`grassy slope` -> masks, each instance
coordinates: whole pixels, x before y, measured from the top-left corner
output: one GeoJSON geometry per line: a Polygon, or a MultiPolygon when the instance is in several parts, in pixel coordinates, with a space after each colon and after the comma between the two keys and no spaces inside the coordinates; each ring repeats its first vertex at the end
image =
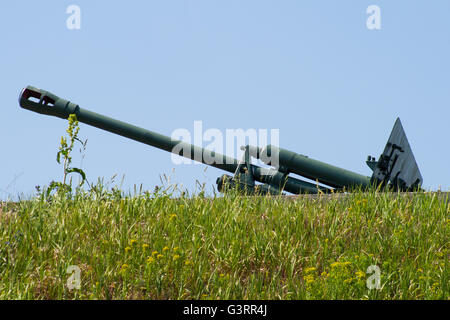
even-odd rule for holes
{"type": "Polygon", "coordinates": [[[0,299],[86,299],[90,298],[111,299],[135,298],[162,299],[429,299],[449,299],[449,263],[450,205],[448,200],[439,200],[433,194],[418,194],[413,197],[402,197],[397,195],[356,193],[345,198],[327,200],[300,198],[293,200],[274,198],[249,198],[230,195],[215,199],[192,198],[172,199],[166,195],[125,198],[111,195],[98,199],[54,200],[52,204],[39,200],[3,205],[0,209],[0,299]],[[370,290],[366,288],[367,267],[375,264],[381,268],[381,290],[370,290]],[[68,290],[66,268],[76,264],[81,270],[81,290],[68,290]]]}

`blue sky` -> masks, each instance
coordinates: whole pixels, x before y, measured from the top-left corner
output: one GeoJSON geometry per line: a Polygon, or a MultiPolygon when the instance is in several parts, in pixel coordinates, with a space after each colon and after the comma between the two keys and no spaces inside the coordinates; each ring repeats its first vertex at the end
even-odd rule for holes
{"type": "MultiPolygon", "coordinates": [[[[167,135],[179,128],[193,130],[194,120],[202,120],[204,129],[251,128],[280,129],[280,146],[316,159],[363,174],[372,175],[365,163],[367,155],[380,156],[396,118],[401,118],[427,189],[450,189],[449,151],[450,87],[450,1],[422,1],[324,1],[233,1],[192,0],[136,1],[16,1],[0,2],[0,93],[2,98],[0,124],[0,199],[31,195],[36,185],[47,185],[52,180],[62,180],[62,169],[56,162],[56,152],[67,123],[59,119],[37,114],[20,108],[16,99],[22,87],[30,85],[50,91],[83,107],[167,135]],[[73,3],[81,8],[81,30],[68,30],[66,9],[73,3]],[[377,4],[381,10],[381,30],[368,30],[366,8],[377,4]]],[[[173,165],[169,153],[81,124],[80,137],[89,139],[82,167],[91,182],[100,177],[125,176],[123,187],[128,190],[135,184],[151,189],[160,182],[160,174],[170,174],[172,183],[181,183],[192,191],[196,179],[211,188],[222,171],[200,165],[173,165]]],[[[80,157],[75,157],[74,166],[81,166],[80,157]]]]}

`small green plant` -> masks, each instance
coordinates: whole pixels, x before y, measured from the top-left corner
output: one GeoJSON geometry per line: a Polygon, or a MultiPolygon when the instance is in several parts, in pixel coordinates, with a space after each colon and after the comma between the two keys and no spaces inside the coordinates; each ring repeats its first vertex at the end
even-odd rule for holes
{"type": "Polygon", "coordinates": [[[78,138],[79,129],[79,124],[77,118],[75,114],[71,114],[68,118],[68,127],[66,131],[68,135],[68,139],[62,135],[59,148],[56,159],[58,163],[63,165],[63,178],[62,182],[58,182],[52,181],[47,191],[48,196],[55,188],[58,192],[56,193],[65,194],[71,193],[72,189],[72,182],[71,178],[67,183],[68,175],[72,173],[78,173],[81,177],[81,181],[79,187],[83,185],[86,180],[86,176],[83,170],[79,168],[71,166],[72,162],[72,158],[71,154],[73,150],[76,141],[80,142],[84,151],[86,147],[87,141],[83,141],[78,138]]]}

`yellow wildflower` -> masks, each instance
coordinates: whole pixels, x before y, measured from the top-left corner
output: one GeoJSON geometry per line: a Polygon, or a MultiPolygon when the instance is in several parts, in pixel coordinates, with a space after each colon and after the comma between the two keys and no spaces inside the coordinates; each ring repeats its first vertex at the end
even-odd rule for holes
{"type": "Polygon", "coordinates": [[[126,247],[125,250],[125,252],[127,252],[131,250],[131,247],[126,247]]]}
{"type": "Polygon", "coordinates": [[[169,220],[171,221],[177,217],[177,215],[175,214],[171,214],[169,220]]]}
{"type": "Polygon", "coordinates": [[[150,246],[147,244],[143,244],[142,247],[143,251],[144,250],[150,246]]]}
{"type": "Polygon", "coordinates": [[[177,252],[179,249],[179,247],[176,247],[172,250],[175,252],[177,252]]]}
{"type": "Polygon", "coordinates": [[[306,268],[305,271],[305,273],[309,273],[314,271],[317,269],[314,267],[309,267],[311,268],[306,268]]]}
{"type": "Polygon", "coordinates": [[[186,260],[185,263],[185,265],[189,265],[192,263],[188,260],[186,260]]]}
{"type": "Polygon", "coordinates": [[[314,276],[312,275],[308,275],[304,277],[304,281],[305,280],[307,284],[310,284],[314,282],[314,276]]]}
{"type": "Polygon", "coordinates": [[[152,256],[156,256],[158,253],[158,251],[153,251],[152,254],[152,256]]]}
{"type": "Polygon", "coordinates": [[[330,267],[335,268],[341,265],[341,263],[339,262],[335,262],[330,265],[332,266],[330,267]]]}
{"type": "Polygon", "coordinates": [[[157,257],[157,259],[159,259],[163,258],[163,255],[162,254],[158,254],[157,257]]]}
{"type": "Polygon", "coordinates": [[[131,241],[130,239],[130,244],[131,246],[135,244],[136,242],[137,244],[137,240],[133,239],[131,241]]]}
{"type": "Polygon", "coordinates": [[[173,256],[173,260],[175,261],[179,259],[180,257],[180,256],[176,254],[173,256]]]}
{"type": "Polygon", "coordinates": [[[154,258],[150,256],[149,258],[148,256],[147,263],[150,264],[154,262],[154,258]]]}
{"type": "Polygon", "coordinates": [[[365,275],[363,271],[360,270],[355,273],[358,279],[360,279],[364,277],[365,275]]]}
{"type": "Polygon", "coordinates": [[[122,270],[125,270],[129,268],[129,265],[127,264],[123,264],[122,266],[122,270]]]}
{"type": "Polygon", "coordinates": [[[166,251],[170,249],[166,246],[165,246],[162,251],[164,251],[162,252],[166,251]]]}

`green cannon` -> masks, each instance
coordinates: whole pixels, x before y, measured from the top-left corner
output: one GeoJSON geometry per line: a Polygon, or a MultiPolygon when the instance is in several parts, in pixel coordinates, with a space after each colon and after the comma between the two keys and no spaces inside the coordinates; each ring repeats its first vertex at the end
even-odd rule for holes
{"type": "Polygon", "coordinates": [[[47,91],[28,86],[22,90],[19,96],[19,103],[21,107],[35,112],[65,119],[71,114],[75,114],[78,121],[187,158],[206,164],[233,174],[233,176],[223,175],[216,180],[219,192],[225,191],[229,187],[237,187],[249,193],[265,193],[278,194],[284,191],[295,194],[310,193],[324,193],[355,188],[368,188],[372,186],[387,186],[391,189],[404,191],[418,189],[422,183],[422,178],[399,118],[395,124],[393,130],[383,153],[377,162],[374,157],[368,156],[367,164],[373,171],[372,177],[365,176],[312,159],[306,156],[271,145],[261,148],[249,145],[240,147],[244,152],[243,159],[239,160],[181,141],[172,139],[163,135],[81,108],[76,104],[61,98],[47,91]],[[253,157],[272,167],[268,168],[259,166],[252,163],[253,157]],[[299,179],[290,175],[291,173],[315,181],[313,183],[299,179]]]}

